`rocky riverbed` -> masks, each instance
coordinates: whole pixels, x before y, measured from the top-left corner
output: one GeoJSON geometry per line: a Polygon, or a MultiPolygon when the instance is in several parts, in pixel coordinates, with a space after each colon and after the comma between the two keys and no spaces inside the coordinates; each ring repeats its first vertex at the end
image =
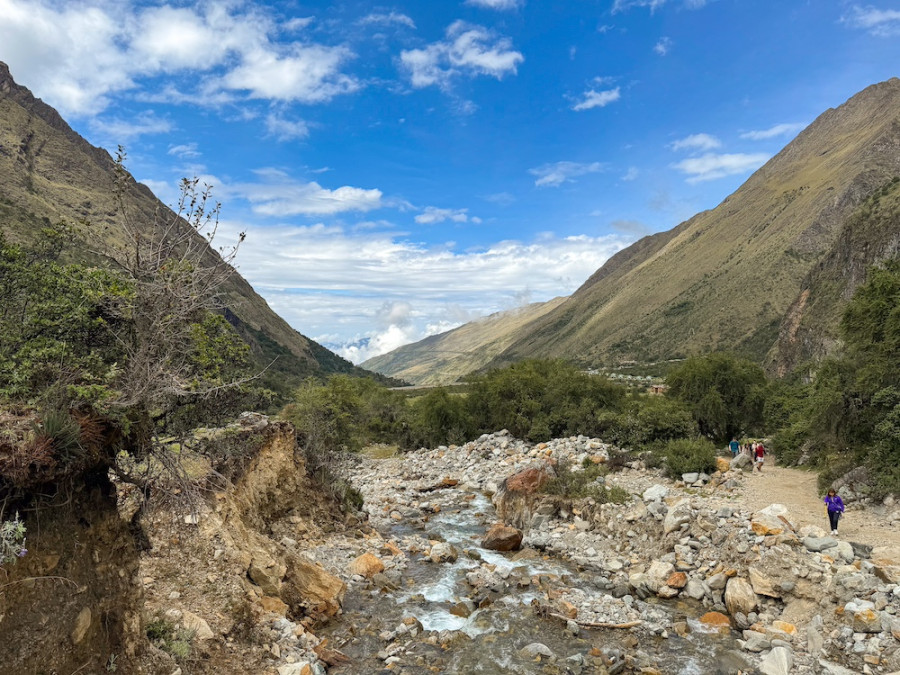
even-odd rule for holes
{"type": "Polygon", "coordinates": [[[687,475],[675,482],[636,462],[604,478],[631,495],[624,504],[601,504],[550,497],[529,488],[536,473],[549,472],[561,460],[577,468],[586,462],[604,463],[618,451],[597,440],[579,437],[531,445],[500,432],[460,446],[423,450],[388,459],[354,458],[345,464],[346,475],[363,494],[369,526],[356,537],[335,535],[308,553],[348,584],[342,617],[319,635],[353,660],[330,671],[345,673],[377,672],[694,673],[888,673],[900,668],[900,552],[842,541],[813,526],[795,527],[787,510],[776,503],[753,514],[742,509],[743,474],[723,460],[713,476],[687,475]],[[522,550],[503,554],[482,548],[482,536],[499,517],[523,529],[522,550]]]}

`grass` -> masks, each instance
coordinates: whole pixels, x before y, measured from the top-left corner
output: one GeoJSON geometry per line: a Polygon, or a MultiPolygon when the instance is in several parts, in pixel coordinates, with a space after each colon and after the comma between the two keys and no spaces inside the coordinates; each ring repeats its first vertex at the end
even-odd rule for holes
{"type": "Polygon", "coordinates": [[[581,470],[574,469],[568,462],[560,462],[556,469],[557,477],[548,482],[543,489],[543,493],[564,497],[570,499],[582,499],[591,498],[600,503],[613,503],[620,504],[624,503],[630,498],[630,494],[625,490],[617,486],[608,487],[597,479],[604,478],[608,474],[608,470],[603,464],[595,464],[587,459],[581,470]]]}

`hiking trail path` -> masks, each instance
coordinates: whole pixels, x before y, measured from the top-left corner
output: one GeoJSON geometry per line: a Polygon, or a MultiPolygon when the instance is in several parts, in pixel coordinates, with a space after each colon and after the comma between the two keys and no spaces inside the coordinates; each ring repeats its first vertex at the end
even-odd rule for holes
{"type": "MultiPolygon", "coordinates": [[[[774,503],[780,503],[787,507],[790,521],[799,528],[805,525],[815,525],[829,532],[829,524],[823,501],[823,496],[817,486],[817,473],[774,465],[773,455],[768,454],[762,472],[752,472],[745,481],[745,486],[741,500],[754,512],[774,503]]],[[[839,524],[839,539],[861,543],[874,547],[888,546],[900,548],[900,529],[891,526],[887,515],[895,509],[880,506],[860,508],[849,505],[839,524]]]]}

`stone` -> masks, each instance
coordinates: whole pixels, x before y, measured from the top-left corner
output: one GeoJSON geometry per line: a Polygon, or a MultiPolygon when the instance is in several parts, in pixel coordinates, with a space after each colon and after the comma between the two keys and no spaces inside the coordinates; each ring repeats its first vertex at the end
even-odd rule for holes
{"type": "Polygon", "coordinates": [[[687,575],[683,572],[673,572],[667,579],[665,583],[669,587],[677,589],[681,589],[685,587],[687,583],[687,575]]]}
{"type": "Polygon", "coordinates": [[[85,637],[92,623],[92,613],[89,607],[84,607],[79,613],[76,618],[74,627],[71,633],[71,637],[73,644],[79,644],[85,637]]]}
{"type": "Polygon", "coordinates": [[[533,659],[539,656],[544,657],[551,658],[555,656],[552,650],[542,643],[536,642],[528,645],[519,650],[519,654],[529,659],[533,659]]]}
{"type": "Polygon", "coordinates": [[[289,560],[289,565],[285,583],[286,588],[280,596],[292,607],[298,605],[306,608],[317,614],[329,617],[336,615],[340,610],[347,587],[342,580],[331,574],[321,566],[301,556],[291,556],[289,560]]]}
{"type": "Polygon", "coordinates": [[[832,663],[820,658],[818,662],[822,672],[826,675],[858,675],[857,671],[851,670],[837,664],[832,663]]]}
{"type": "Polygon", "coordinates": [[[883,546],[873,548],[870,554],[871,561],[874,566],[873,572],[878,578],[887,583],[896,584],[900,584],[900,551],[897,547],[883,546]]]}
{"type": "Polygon", "coordinates": [[[497,523],[485,535],[481,543],[482,548],[499,551],[509,551],[518,550],[521,546],[523,535],[522,531],[516,528],[497,523]]]}
{"type": "Polygon", "coordinates": [[[313,671],[310,662],[305,661],[295,663],[282,665],[277,667],[278,675],[312,675],[313,671]]]}
{"type": "Polygon", "coordinates": [[[776,589],[774,580],[763,571],[757,567],[751,566],[748,569],[749,580],[754,592],[758,595],[762,595],[774,598],[782,598],[781,592],[776,589]]]}
{"type": "Polygon", "coordinates": [[[185,610],[182,617],[182,624],[184,628],[192,632],[196,641],[204,641],[212,639],[214,635],[208,623],[202,617],[185,610]]]}
{"type": "Polygon", "coordinates": [[[807,638],[807,650],[812,658],[816,659],[822,654],[824,645],[824,637],[822,633],[823,625],[823,621],[820,615],[816,615],[809,623],[806,630],[807,638]]]}
{"type": "Polygon", "coordinates": [[[775,620],[772,624],[772,627],[777,630],[787,634],[793,636],[797,635],[798,631],[797,627],[795,625],[788,622],[779,620],[775,620]]]}
{"type": "Polygon", "coordinates": [[[383,572],[385,568],[384,563],[376,556],[369,551],[359,556],[349,563],[348,567],[348,571],[352,574],[364,577],[371,580],[375,575],[383,572]]]}
{"type": "Polygon", "coordinates": [[[646,489],[642,494],[642,498],[645,502],[660,501],[668,495],[669,489],[665,485],[657,484],[646,489]]]}
{"type": "Polygon", "coordinates": [[[838,544],[837,540],[831,537],[823,537],[819,538],[807,536],[802,539],[802,543],[809,551],[816,552],[821,552],[834,547],[838,544]]]}
{"type": "Polygon", "coordinates": [[[778,535],[783,533],[787,528],[785,522],[781,520],[778,516],[759,512],[754,514],[751,520],[751,528],[754,533],[761,536],[778,535]]]}
{"type": "Polygon", "coordinates": [[[838,541],[835,551],[829,551],[829,554],[841,559],[842,560],[847,563],[852,563],[856,556],[854,549],[851,543],[846,541],[838,541]]]}
{"type": "Polygon", "coordinates": [[[851,617],[853,632],[864,633],[878,633],[882,630],[880,614],[872,609],[867,608],[852,613],[851,617]]]}
{"type": "Polygon", "coordinates": [[[731,459],[724,457],[716,457],[716,470],[723,473],[728,471],[731,467],[731,459]]]}
{"type": "Polygon", "coordinates": [[[707,594],[707,589],[702,581],[695,579],[689,579],[686,585],[683,592],[689,597],[695,600],[700,600],[707,594]]]}
{"type": "Polygon", "coordinates": [[[537,466],[531,466],[510,476],[503,481],[492,497],[492,501],[497,511],[498,516],[502,523],[521,529],[527,528],[531,522],[532,517],[543,497],[539,489],[555,476],[555,470],[548,463],[542,463],[537,466]]]}
{"type": "Polygon", "coordinates": [[[725,615],[719,612],[712,611],[704,614],[700,617],[699,621],[703,624],[712,628],[716,628],[721,632],[729,632],[731,627],[730,619],[725,615]]]}
{"type": "Polygon", "coordinates": [[[248,575],[255,584],[260,587],[265,595],[278,596],[280,593],[282,581],[286,572],[286,566],[261,551],[259,551],[257,556],[252,559],[248,571],[248,575]]]}
{"type": "Polygon", "coordinates": [[[752,458],[748,455],[742,453],[731,459],[729,463],[729,470],[741,470],[752,466],[752,458]]]}
{"type": "Polygon", "coordinates": [[[645,518],[649,513],[647,507],[644,502],[640,500],[636,500],[632,506],[624,513],[624,520],[627,522],[632,522],[645,518]]]}
{"type": "Polygon", "coordinates": [[[759,672],[763,675],[789,675],[793,664],[793,655],[790,649],[780,646],[774,648],[763,659],[759,667],[759,672]]]}
{"type": "Polygon", "coordinates": [[[695,472],[690,473],[686,473],[682,474],[682,480],[688,485],[690,485],[697,482],[699,478],[699,473],[695,472]]]}
{"type": "Polygon", "coordinates": [[[430,552],[429,557],[431,561],[436,563],[447,562],[455,562],[458,558],[458,552],[450,543],[444,542],[440,542],[433,545],[430,552]]]}
{"type": "Polygon", "coordinates": [[[766,650],[771,647],[771,643],[765,634],[757,631],[749,630],[744,630],[742,635],[745,642],[743,646],[744,649],[751,652],[758,653],[766,650]]]}
{"type": "Polygon", "coordinates": [[[725,589],[724,600],[729,613],[733,615],[738,612],[748,614],[756,609],[758,605],[758,599],[749,582],[742,578],[734,577],[729,579],[725,589]]]}
{"type": "Polygon", "coordinates": [[[663,522],[664,535],[679,529],[684,524],[690,522],[692,515],[690,500],[685,498],[680,500],[671,506],[666,515],[663,522]]]}
{"type": "Polygon", "coordinates": [[[264,611],[274,613],[285,617],[289,609],[287,604],[278,597],[269,596],[265,596],[260,599],[259,603],[264,611]]]}
{"type": "Polygon", "coordinates": [[[670,563],[657,560],[653,562],[645,574],[645,584],[648,590],[654,593],[658,592],[662,587],[666,585],[666,581],[674,572],[674,566],[670,563]]]}

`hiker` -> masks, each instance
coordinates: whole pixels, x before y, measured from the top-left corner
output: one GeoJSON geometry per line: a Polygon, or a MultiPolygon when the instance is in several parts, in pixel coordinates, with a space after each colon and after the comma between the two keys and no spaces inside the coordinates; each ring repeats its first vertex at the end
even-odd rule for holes
{"type": "Polygon", "coordinates": [[[765,449],[762,443],[755,443],[753,446],[753,455],[755,459],[755,468],[760,472],[762,472],[763,462],[764,464],[765,449]]]}
{"type": "Polygon", "coordinates": [[[729,445],[731,452],[733,457],[736,457],[739,451],[740,445],[736,439],[737,438],[733,438],[729,445]]]}
{"type": "Polygon", "coordinates": [[[828,490],[824,500],[831,528],[831,535],[838,535],[838,522],[844,512],[845,508],[841,497],[837,495],[835,490],[832,488],[828,490]]]}

